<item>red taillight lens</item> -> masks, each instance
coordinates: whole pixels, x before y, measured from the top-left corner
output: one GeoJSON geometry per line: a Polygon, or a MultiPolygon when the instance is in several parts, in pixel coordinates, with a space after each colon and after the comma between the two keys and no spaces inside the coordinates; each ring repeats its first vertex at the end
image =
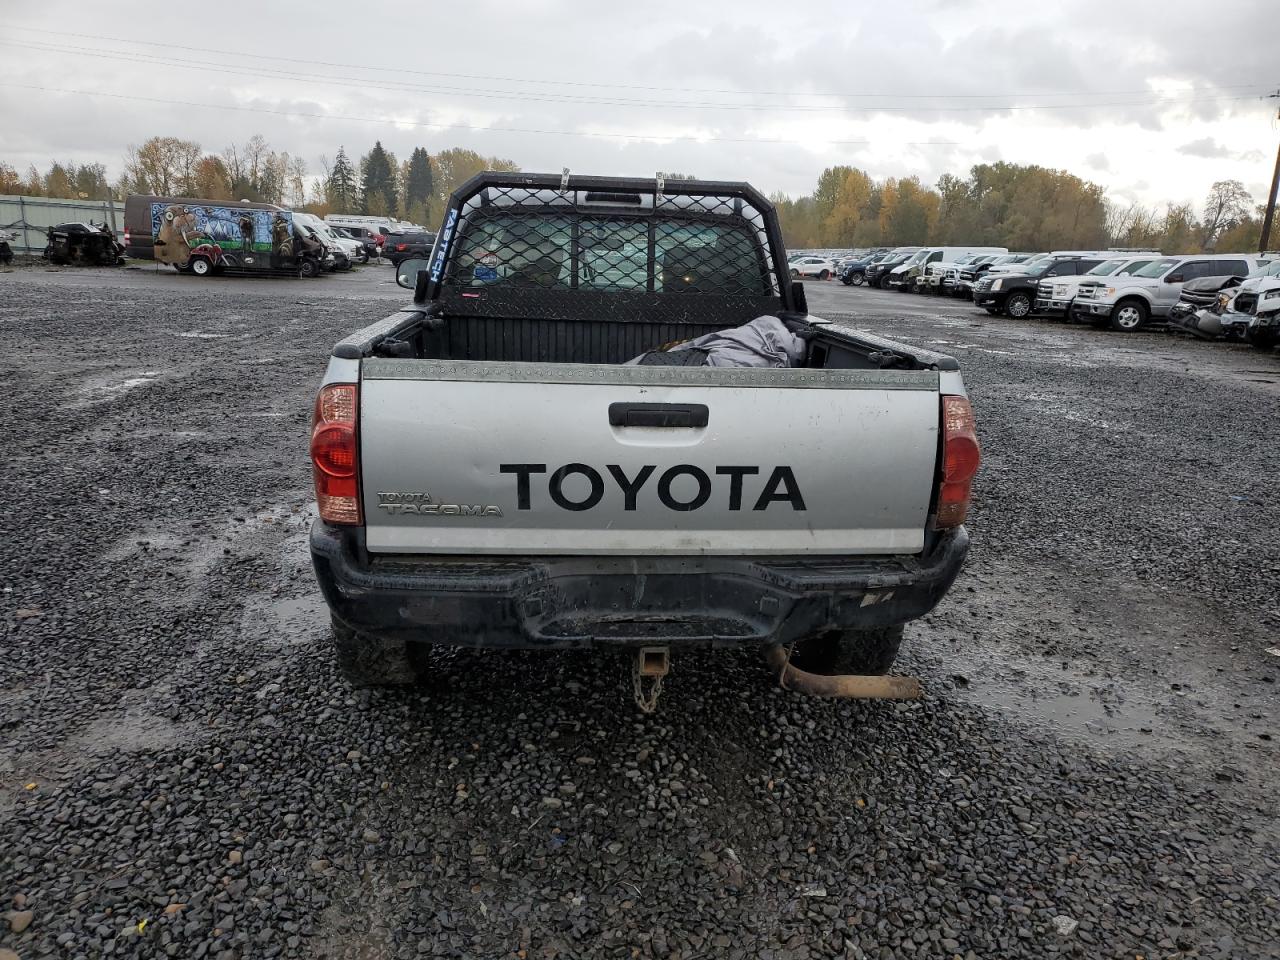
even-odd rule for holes
{"type": "Polygon", "coordinates": [[[316,401],[310,447],[315,488],[320,517],[330,524],[359,525],[362,521],[358,484],[359,468],[357,430],[358,388],[356,384],[333,384],[322,387],[316,401]]]}
{"type": "Polygon", "coordinates": [[[130,229],[126,226],[124,230],[124,243],[126,246],[130,245],[130,229]]]}
{"type": "Polygon", "coordinates": [[[971,484],[980,464],[980,451],[976,433],[974,415],[967,399],[959,396],[942,396],[942,460],[941,481],[934,527],[941,529],[952,528],[964,523],[971,498],[971,484]]]}
{"type": "Polygon", "coordinates": [[[402,252],[407,249],[407,244],[401,243],[396,245],[397,252],[402,252]]]}

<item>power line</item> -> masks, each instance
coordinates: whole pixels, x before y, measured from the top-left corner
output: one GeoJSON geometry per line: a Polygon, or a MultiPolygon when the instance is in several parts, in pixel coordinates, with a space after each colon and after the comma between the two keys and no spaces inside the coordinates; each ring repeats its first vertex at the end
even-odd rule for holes
{"type": "MultiPolygon", "coordinates": [[[[478,99],[594,106],[743,111],[754,112],[767,111],[833,113],[957,113],[1115,108],[1180,103],[1243,101],[1254,97],[1163,97],[1105,103],[1043,104],[1011,104],[968,106],[905,106],[893,105],[841,106],[727,104],[707,102],[666,101],[609,98],[603,99],[561,94],[528,94],[512,91],[448,87],[427,87],[403,84],[391,85],[363,82],[362,87],[398,92],[418,92],[478,99]]],[[[182,69],[195,67],[204,71],[235,75],[299,81],[349,88],[350,81],[329,76],[282,71],[259,67],[230,67],[207,61],[124,52],[101,51],[94,48],[5,40],[0,40],[0,45],[153,65],[173,66],[182,69]]]]}
{"type": "MultiPolygon", "coordinates": [[[[984,99],[1039,96],[1118,96],[1151,94],[1152,90],[1075,91],[1047,92],[1029,94],[1012,92],[989,94],[882,94],[863,91],[839,93],[830,92],[768,91],[641,85],[569,80],[546,80],[534,78],[417,70],[279,56],[275,53],[252,53],[184,45],[166,41],[154,41],[61,31],[6,24],[7,29],[57,36],[190,51],[202,53],[361,71],[373,71],[409,75],[530,84],[622,89],[655,92],[708,93],[746,96],[819,97],[854,99],[877,98],[950,100],[955,99],[984,99]]],[[[1215,89],[1247,89],[1260,87],[1260,83],[1220,85],[1215,89]]]]}
{"type": "MultiPolygon", "coordinates": [[[[89,97],[100,97],[123,100],[261,114],[303,119],[340,120],[444,130],[457,130],[481,133],[490,132],[521,133],[589,138],[605,138],[632,141],[672,141],[702,143],[706,142],[752,144],[795,144],[794,138],[737,138],[649,133],[645,134],[629,134],[472,125],[415,121],[401,118],[367,117],[344,114],[308,113],[233,105],[207,103],[112,93],[47,87],[39,85],[0,81],[0,86],[89,97]]],[[[925,141],[893,141],[899,145],[922,146],[964,146],[960,141],[929,140],[925,141]]],[[[866,145],[874,142],[864,138],[822,141],[830,144],[843,146],[866,145]]]]}

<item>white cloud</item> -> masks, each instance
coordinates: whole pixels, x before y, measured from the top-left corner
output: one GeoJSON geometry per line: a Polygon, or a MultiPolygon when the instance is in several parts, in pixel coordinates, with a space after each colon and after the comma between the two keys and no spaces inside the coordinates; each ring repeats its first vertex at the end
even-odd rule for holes
{"type": "MultiPolygon", "coordinates": [[[[1146,203],[1198,201],[1215,179],[1268,183],[1276,130],[1267,122],[1275,104],[1261,96],[1275,80],[1271,45],[1261,30],[1235,33],[1230,56],[1204,56],[1200,4],[1170,0],[1153,16],[1149,6],[1078,0],[1068,17],[1057,6],[980,0],[964,7],[922,0],[875,5],[815,2],[782,25],[778,6],[759,0],[586,5],[565,0],[536,0],[515,12],[507,0],[355,12],[348,4],[314,2],[303,20],[282,5],[227,0],[194,31],[185,6],[107,7],[52,0],[9,17],[0,45],[0,81],[271,111],[263,113],[0,87],[0,159],[21,168],[54,160],[100,161],[118,173],[126,147],[159,133],[195,139],[212,151],[262,132],[275,148],[304,156],[314,170],[342,144],[356,157],[378,138],[397,155],[458,145],[514,159],[528,169],[651,175],[657,169],[690,171],[707,178],[748,179],[767,192],[808,193],[823,167],[850,162],[878,177],[917,175],[926,182],[995,159],[1065,168],[1146,203]],[[78,54],[30,49],[51,44],[84,48],[78,54]],[[93,50],[117,52],[124,60],[95,57],[93,50]],[[169,38],[182,47],[139,44],[169,38]],[[1117,56],[1116,37],[1127,37],[1123,56],[1117,56]],[[361,65],[352,69],[295,60],[361,65]]],[[[1218,0],[1215,22],[1246,22],[1258,12],[1250,0],[1218,0]]]]}

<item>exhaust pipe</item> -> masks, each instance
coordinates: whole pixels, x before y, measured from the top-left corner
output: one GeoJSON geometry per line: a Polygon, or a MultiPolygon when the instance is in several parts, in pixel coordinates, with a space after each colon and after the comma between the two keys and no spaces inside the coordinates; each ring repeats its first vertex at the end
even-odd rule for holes
{"type": "Polygon", "coordinates": [[[865,675],[820,675],[801,670],[790,663],[790,650],[777,643],[765,647],[765,658],[782,688],[818,697],[861,699],[919,699],[922,695],[922,689],[916,677],[865,675]]]}

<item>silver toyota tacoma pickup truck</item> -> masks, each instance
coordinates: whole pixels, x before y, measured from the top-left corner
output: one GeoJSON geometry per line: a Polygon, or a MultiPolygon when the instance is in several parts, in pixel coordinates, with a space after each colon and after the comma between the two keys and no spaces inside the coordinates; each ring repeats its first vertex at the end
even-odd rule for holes
{"type": "Polygon", "coordinates": [[[335,345],[315,405],[311,445],[318,513],[309,537],[314,567],[330,612],[339,667],[357,685],[408,682],[423,668],[428,645],[542,648],[603,646],[645,649],[636,669],[662,673],[670,648],[757,644],[808,673],[868,678],[887,673],[897,653],[904,623],[930,612],[954,581],[968,549],[964,521],[979,457],[972,413],[955,359],[809,316],[801,283],[791,281],[775,210],[760,192],[743,183],[486,173],[454,192],[430,258],[401,264],[400,284],[415,288],[411,304],[335,345]],[[796,358],[763,366],[725,366],[685,342],[763,318],[777,318],[803,347],[796,358]]]}

